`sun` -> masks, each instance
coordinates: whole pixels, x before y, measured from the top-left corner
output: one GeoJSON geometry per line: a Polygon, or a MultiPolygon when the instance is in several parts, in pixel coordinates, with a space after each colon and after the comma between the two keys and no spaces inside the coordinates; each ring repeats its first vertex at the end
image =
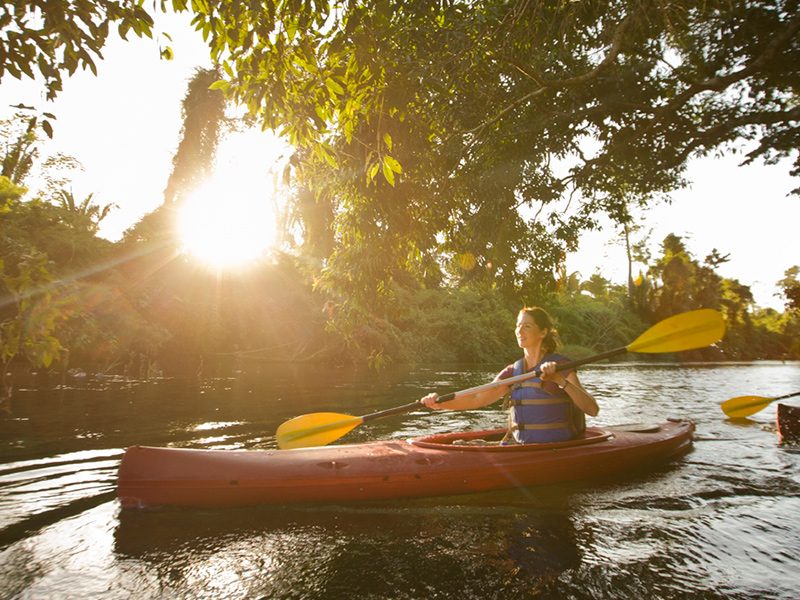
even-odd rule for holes
{"type": "Polygon", "coordinates": [[[179,234],[184,252],[211,266],[224,269],[243,266],[263,256],[275,241],[275,216],[267,198],[257,196],[242,189],[234,190],[215,180],[201,187],[186,201],[180,212],[179,221],[179,234]]]}
{"type": "Polygon", "coordinates": [[[277,234],[276,215],[280,210],[279,198],[282,190],[277,187],[274,165],[279,161],[270,156],[269,147],[263,139],[241,136],[220,145],[215,171],[212,177],[199,187],[185,200],[179,212],[177,226],[183,252],[220,271],[246,267],[265,256],[275,247],[277,234]],[[265,165],[265,161],[273,166],[265,165]]]}

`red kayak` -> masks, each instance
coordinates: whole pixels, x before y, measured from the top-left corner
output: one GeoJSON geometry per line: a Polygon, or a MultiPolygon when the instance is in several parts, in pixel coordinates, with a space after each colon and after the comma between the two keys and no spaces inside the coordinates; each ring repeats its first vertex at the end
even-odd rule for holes
{"type": "Polygon", "coordinates": [[[285,450],[250,451],[210,450],[134,446],[126,450],[119,469],[117,494],[124,509],[163,505],[222,507],[263,504],[318,503],[344,503],[367,500],[453,495],[574,480],[587,480],[622,475],[638,470],[652,468],[691,449],[694,426],[690,421],[671,420],[661,424],[645,426],[638,425],[587,429],[583,437],[568,442],[501,446],[496,443],[505,430],[442,434],[403,440],[285,450]]]}
{"type": "Polygon", "coordinates": [[[800,407],[778,403],[776,414],[777,429],[781,443],[792,444],[800,443],[800,407]]]}

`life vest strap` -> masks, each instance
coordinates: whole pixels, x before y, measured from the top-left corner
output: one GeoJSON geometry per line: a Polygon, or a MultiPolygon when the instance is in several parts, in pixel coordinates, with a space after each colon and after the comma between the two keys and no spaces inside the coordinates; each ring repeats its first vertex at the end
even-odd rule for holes
{"type": "Polygon", "coordinates": [[[516,430],[520,431],[529,430],[539,430],[560,429],[569,428],[569,423],[565,422],[556,422],[558,423],[536,424],[520,424],[514,423],[511,428],[512,431],[516,430]]]}
{"type": "Polygon", "coordinates": [[[536,382],[524,381],[513,385],[512,387],[513,389],[524,388],[532,388],[541,389],[542,387],[542,382],[536,382]]]}
{"type": "Polygon", "coordinates": [[[567,400],[562,397],[556,397],[554,398],[526,399],[511,399],[512,405],[517,406],[548,405],[566,404],[567,400]]]}

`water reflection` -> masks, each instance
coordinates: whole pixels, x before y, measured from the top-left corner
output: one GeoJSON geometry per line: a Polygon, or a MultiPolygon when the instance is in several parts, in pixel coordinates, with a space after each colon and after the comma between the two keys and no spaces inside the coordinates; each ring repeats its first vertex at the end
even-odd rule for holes
{"type": "MultiPolygon", "coordinates": [[[[334,372],[316,380],[303,371],[249,372],[190,385],[163,380],[147,384],[104,383],[104,389],[66,389],[57,395],[26,391],[15,398],[10,415],[0,415],[0,588],[2,597],[205,598],[504,598],[769,598],[788,600],[800,597],[797,575],[800,564],[800,450],[778,445],[772,407],[743,422],[728,421],[718,408],[721,401],[745,394],[777,395],[800,388],[800,364],[761,363],[729,365],[600,365],[582,369],[582,380],[600,401],[601,414],[589,424],[652,423],[671,417],[692,418],[698,426],[694,450],[676,463],[645,473],[630,473],[613,481],[567,484],[462,497],[344,507],[263,507],[214,511],[165,510],[122,512],[113,496],[117,464],[123,448],[135,444],[238,448],[271,448],[276,425],[296,415],[326,410],[360,415],[408,402],[428,390],[453,391],[487,382],[491,369],[431,370],[381,379],[334,372]]],[[[409,437],[428,433],[496,427],[505,421],[501,412],[490,408],[466,413],[414,412],[371,422],[351,432],[343,442],[409,437]]]]}
{"type": "Polygon", "coordinates": [[[515,598],[546,589],[564,571],[575,568],[581,561],[569,512],[481,504],[475,504],[435,505],[423,502],[356,507],[256,508],[219,511],[183,511],[177,510],[121,512],[114,536],[114,548],[120,559],[146,562],[148,574],[157,573],[159,589],[175,586],[195,597],[210,597],[223,583],[227,595],[246,597],[348,598],[352,597],[405,598],[432,597],[445,581],[450,590],[472,597],[495,597],[504,590],[515,598]]]}

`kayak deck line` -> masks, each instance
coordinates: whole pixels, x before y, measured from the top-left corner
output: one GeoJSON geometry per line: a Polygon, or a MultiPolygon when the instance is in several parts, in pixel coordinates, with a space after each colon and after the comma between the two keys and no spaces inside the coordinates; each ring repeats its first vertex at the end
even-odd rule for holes
{"type": "Polygon", "coordinates": [[[442,450],[446,452],[459,451],[482,452],[536,452],[588,445],[604,441],[612,437],[613,433],[601,430],[588,430],[582,438],[560,442],[553,442],[533,444],[521,444],[513,443],[505,445],[496,444],[478,445],[455,444],[456,440],[467,442],[480,439],[486,439],[498,442],[506,433],[507,429],[497,429],[480,432],[455,433],[441,434],[419,438],[412,438],[406,441],[410,444],[420,447],[442,450]]]}
{"type": "Polygon", "coordinates": [[[337,503],[370,500],[450,495],[546,484],[563,481],[595,479],[614,476],[657,465],[691,449],[694,426],[689,420],[662,423],[645,431],[606,430],[602,428],[588,428],[585,436],[576,440],[546,444],[498,446],[452,445],[453,440],[491,439],[504,433],[502,429],[432,435],[409,439],[289,450],[208,450],[135,446],[127,449],[120,464],[117,490],[122,508],[168,505],[191,506],[238,506],[256,504],[337,503]]]}

